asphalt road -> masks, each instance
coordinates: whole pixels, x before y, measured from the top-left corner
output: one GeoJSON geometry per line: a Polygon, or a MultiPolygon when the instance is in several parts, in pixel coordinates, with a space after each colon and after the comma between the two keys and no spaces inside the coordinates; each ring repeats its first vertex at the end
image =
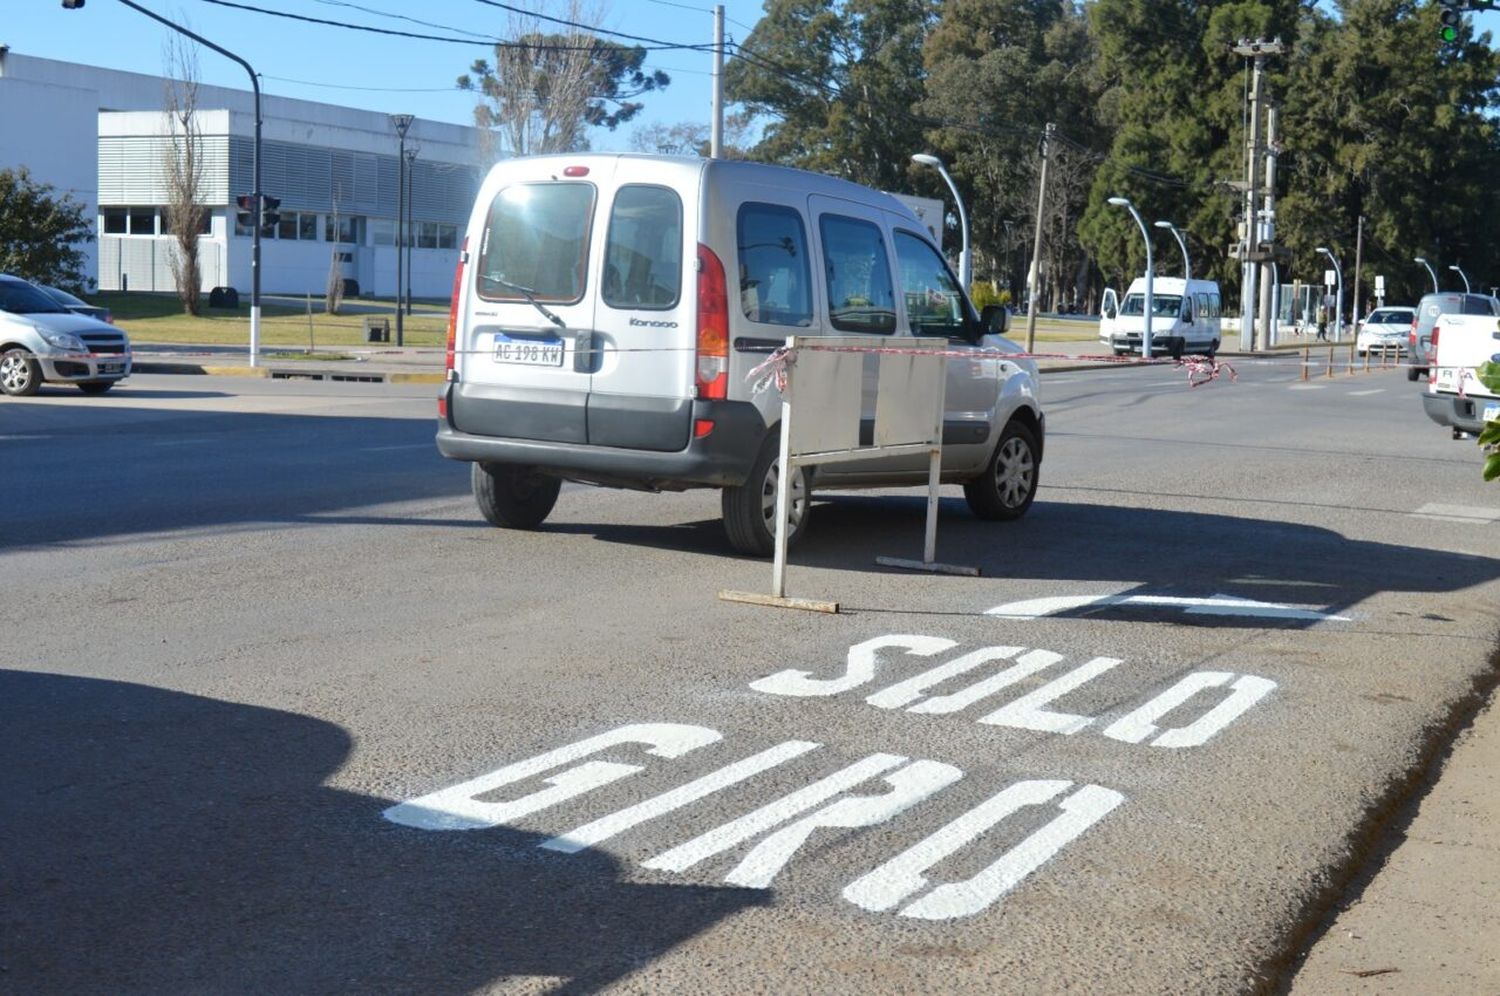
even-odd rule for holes
{"type": "Polygon", "coordinates": [[[1428,422],[1401,371],[1300,382],[1292,365],[1241,363],[1239,380],[1192,389],[1166,368],[1045,375],[1049,428],[1041,494],[1027,519],[1006,525],[977,522],[951,488],[938,531],[939,559],[981,567],[981,578],[913,575],[875,566],[875,555],[920,556],[923,500],[917,491],[824,496],[789,571],[789,594],[840,601],[837,617],[721,602],[719,589],[769,590],[770,565],[728,553],[714,494],[653,495],[569,487],[542,531],[505,533],[482,524],[468,495],[467,469],[435,455],[432,387],[139,376],[101,399],[59,389],[0,403],[0,882],[0,992],[531,991],[895,993],[997,991],[1233,992],[1274,987],[1360,860],[1368,833],[1489,676],[1500,616],[1500,491],[1480,480],[1477,450],[1428,422]]]}

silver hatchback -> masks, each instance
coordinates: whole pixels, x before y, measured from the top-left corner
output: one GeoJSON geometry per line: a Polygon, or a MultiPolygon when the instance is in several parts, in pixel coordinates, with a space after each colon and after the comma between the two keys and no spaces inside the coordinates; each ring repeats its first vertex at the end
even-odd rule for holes
{"type": "Polygon", "coordinates": [[[72,383],[86,394],[102,394],[131,373],[131,350],[127,336],[115,326],[68,310],[38,287],[18,277],[0,274],[0,392],[13,396],[34,395],[44,382],[72,383]]]}

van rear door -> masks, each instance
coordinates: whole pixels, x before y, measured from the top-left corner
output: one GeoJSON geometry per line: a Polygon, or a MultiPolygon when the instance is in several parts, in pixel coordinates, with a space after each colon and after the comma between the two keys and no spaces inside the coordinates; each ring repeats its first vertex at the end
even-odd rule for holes
{"type": "Polygon", "coordinates": [[[461,348],[466,353],[451,416],[458,431],[482,435],[573,443],[587,443],[586,411],[594,358],[588,349],[594,318],[594,302],[588,286],[590,247],[600,190],[588,179],[555,180],[545,167],[533,162],[515,164],[487,207],[474,258],[461,348]]]}
{"type": "Polygon", "coordinates": [[[588,441],[595,445],[673,452],[685,448],[691,433],[696,337],[696,215],[701,167],[626,157],[610,161],[610,201],[598,208],[597,301],[593,317],[593,361],[586,422],[588,441]]]}

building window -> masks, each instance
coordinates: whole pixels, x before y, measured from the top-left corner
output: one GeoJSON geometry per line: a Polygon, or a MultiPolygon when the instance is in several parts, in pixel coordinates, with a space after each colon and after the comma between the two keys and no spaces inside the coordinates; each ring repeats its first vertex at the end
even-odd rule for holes
{"type": "Polygon", "coordinates": [[[127,233],[127,222],[128,214],[125,208],[106,208],[102,210],[103,226],[103,232],[107,234],[122,235],[127,233]]]}
{"type": "Polygon", "coordinates": [[[336,228],[334,216],[330,215],[325,218],[324,236],[326,241],[357,245],[363,243],[364,227],[365,218],[358,216],[338,216],[336,228]]]}
{"type": "MultiPolygon", "coordinates": [[[[162,208],[160,216],[160,234],[165,235],[172,234],[171,213],[170,209],[162,208]]],[[[212,235],[212,214],[206,209],[200,218],[199,235],[212,235]]]]}
{"type": "Polygon", "coordinates": [[[457,226],[450,224],[440,224],[438,227],[438,249],[453,249],[457,248],[457,226]]]}
{"type": "Polygon", "coordinates": [[[416,230],[416,245],[420,248],[431,249],[437,247],[437,224],[430,222],[420,222],[415,224],[416,230]]]}
{"type": "Polygon", "coordinates": [[[317,241],[317,215],[309,213],[298,213],[298,239],[305,241],[317,241]]]}
{"type": "Polygon", "coordinates": [[[376,218],[369,221],[369,228],[373,245],[380,246],[393,246],[395,242],[395,222],[391,219],[376,218]]]}
{"type": "Polygon", "coordinates": [[[129,234],[134,235],[157,235],[156,224],[156,208],[128,208],[129,234]]]}

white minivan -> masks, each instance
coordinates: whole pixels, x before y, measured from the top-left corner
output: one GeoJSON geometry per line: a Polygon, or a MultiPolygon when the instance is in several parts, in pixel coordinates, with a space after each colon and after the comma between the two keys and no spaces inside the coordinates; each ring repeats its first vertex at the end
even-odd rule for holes
{"type": "MultiPolygon", "coordinates": [[[[1034,363],[1005,338],[1004,309],[974,310],[921,222],[894,197],[843,180],[782,167],[744,162],[617,154],[570,154],[508,160],[495,166],[480,189],[455,277],[445,384],[436,445],[445,457],[473,462],[472,485],[480,511],[495,526],[533,529],[551,513],[563,480],[651,491],[718,488],[729,542],[741,552],[770,553],[778,469],[780,396],[774,387],[755,393],[748,374],[791,335],[878,335],[896,344],[913,336],[940,337],[965,356],[949,360],[942,479],[964,485],[968,503],[981,518],[1010,519],[1025,514],[1036,492],[1045,431],[1034,363]]],[[[805,530],[811,489],[925,484],[925,456],[872,459],[797,472],[789,521],[793,538],[805,530]]],[[[862,434],[868,443],[874,416],[871,398],[862,434]]],[[[870,355],[866,380],[872,383],[877,356],[870,355]]]]}
{"type": "MultiPolygon", "coordinates": [[[[1152,288],[1152,352],[1180,357],[1186,353],[1213,355],[1221,344],[1221,298],[1218,284],[1214,281],[1155,276],[1152,288]]],[[[1122,303],[1113,289],[1104,290],[1098,339],[1117,355],[1141,353],[1145,322],[1145,301],[1146,281],[1143,277],[1133,280],[1122,303]]]]}

